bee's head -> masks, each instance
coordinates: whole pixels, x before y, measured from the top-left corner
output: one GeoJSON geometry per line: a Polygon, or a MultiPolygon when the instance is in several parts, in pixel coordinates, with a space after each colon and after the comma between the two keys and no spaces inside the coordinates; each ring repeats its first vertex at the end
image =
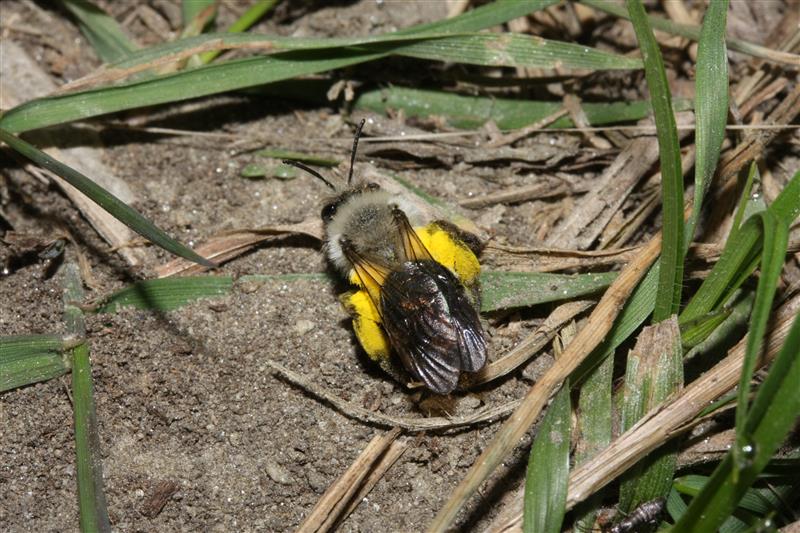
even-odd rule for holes
{"type": "Polygon", "coordinates": [[[367,192],[372,192],[380,190],[380,186],[376,183],[369,183],[351,188],[337,194],[324,203],[321,213],[321,218],[326,225],[331,222],[336,215],[340,207],[353,198],[367,192]]]}
{"type": "Polygon", "coordinates": [[[363,118],[356,129],[351,154],[350,168],[346,185],[346,189],[337,187],[315,170],[299,162],[290,160],[284,160],[283,163],[294,166],[303,170],[318,178],[332,189],[336,194],[328,201],[324,204],[321,215],[322,219],[325,224],[329,223],[335,215],[339,207],[346,202],[352,197],[367,191],[375,191],[379,189],[378,184],[371,183],[356,187],[351,186],[353,175],[353,169],[358,143],[365,121],[363,118]]]}

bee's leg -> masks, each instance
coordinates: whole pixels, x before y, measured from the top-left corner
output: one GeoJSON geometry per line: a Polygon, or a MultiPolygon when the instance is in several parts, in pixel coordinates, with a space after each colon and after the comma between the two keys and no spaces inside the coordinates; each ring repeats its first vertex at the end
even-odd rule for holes
{"type": "Polygon", "coordinates": [[[380,316],[367,292],[363,290],[348,292],[341,295],[340,300],[347,311],[353,318],[353,326],[357,339],[369,357],[383,366],[389,363],[390,349],[389,342],[381,326],[380,316]]]}
{"type": "Polygon", "coordinates": [[[473,235],[462,230],[447,221],[435,221],[417,231],[419,236],[436,261],[451,270],[465,287],[475,306],[480,308],[479,291],[479,283],[480,265],[475,252],[480,249],[480,241],[473,235]]]}

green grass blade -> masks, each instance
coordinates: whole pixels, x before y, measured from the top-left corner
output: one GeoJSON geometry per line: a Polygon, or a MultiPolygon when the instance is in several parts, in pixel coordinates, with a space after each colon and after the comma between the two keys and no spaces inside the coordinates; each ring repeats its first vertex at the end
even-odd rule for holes
{"type": "Polygon", "coordinates": [[[593,48],[570,43],[555,41],[513,33],[495,34],[488,33],[427,40],[398,46],[394,44],[384,44],[365,45],[361,47],[368,51],[380,51],[383,47],[386,53],[438,61],[489,66],[514,66],[536,68],[554,68],[600,70],[635,69],[643,68],[640,60],[606,52],[593,48]]]}
{"type": "MultiPolygon", "coordinates": [[[[138,107],[173,102],[290,79],[299,76],[327,71],[381,58],[390,54],[411,55],[433,59],[496,66],[539,66],[560,64],[580,68],[593,64],[602,68],[612,65],[622,68],[632,68],[630,61],[568,43],[550,45],[537,38],[504,34],[475,34],[444,37],[431,37],[429,41],[407,44],[398,40],[412,37],[393,36],[392,44],[384,42],[331,48],[330,40],[281,40],[287,46],[299,47],[298,51],[227,61],[149,78],[145,80],[127,82],[85,91],[30,101],[7,112],[0,120],[0,125],[13,133],[138,107]],[[575,50],[569,57],[554,59],[552,52],[553,48],[575,50]]],[[[240,35],[238,40],[242,39],[278,42],[280,39],[240,35]]],[[[202,39],[224,40],[236,37],[203,36],[202,39]]]]}
{"type": "Polygon", "coordinates": [[[800,368],[800,359],[797,355],[800,344],[800,314],[795,319],[783,345],[766,378],[759,388],[747,418],[745,426],[755,448],[744,468],[735,463],[733,449],[719,465],[701,491],[692,501],[686,513],[674,527],[672,531],[713,532],[733,511],[757,477],[771,459],[773,454],[795,424],[800,413],[800,368]]]}
{"type": "Polygon", "coordinates": [[[131,229],[167,251],[186,259],[210,268],[216,267],[213,263],[200,256],[193,251],[174,240],[139,213],[79,172],[51,157],[30,144],[0,128],[0,140],[36,164],[58,175],[131,229]]]}
{"type": "Polygon", "coordinates": [[[184,277],[156,279],[138,282],[115,293],[100,304],[96,310],[99,313],[112,313],[123,307],[130,306],[141,309],[160,311],[169,311],[179,308],[196,299],[222,296],[229,293],[233,286],[233,280],[231,276],[188,276],[184,277]]]}
{"type": "MultiPolygon", "coordinates": [[[[788,245],[788,237],[789,229],[788,222],[784,223],[769,210],[758,215],[763,225],[763,237],[764,241],[761,262],[761,267],[752,314],[739,386],[736,416],[736,436],[737,446],[733,449],[741,452],[750,441],[746,426],[750,393],[750,383],[762,351],[763,339],[766,333],[776,289],[779,285],[781,272],[788,245]]],[[[750,460],[735,452],[734,459],[739,463],[750,460]]],[[[733,471],[738,473],[738,468],[733,471]]]]}
{"type": "MultiPolygon", "coordinates": [[[[72,387],[75,445],[76,452],[80,527],[82,532],[111,532],[106,500],[103,489],[103,479],[97,419],[93,394],[92,372],[88,344],[84,341],[71,350],[72,358],[72,387]]],[[[73,264],[66,264],[64,270],[65,285],[64,298],[64,316],[67,334],[80,340],[85,337],[85,325],[82,310],[78,306],[83,298],[83,290],[78,267],[73,264]]]]}
{"type": "MultiPolygon", "coordinates": [[[[607,287],[616,278],[616,273],[569,275],[542,273],[486,272],[481,274],[482,294],[482,311],[486,312],[515,307],[531,306],[548,302],[573,298],[595,293],[607,287]]],[[[184,277],[156,279],[138,282],[113,294],[98,304],[96,311],[100,313],[114,312],[122,307],[131,306],[142,309],[165,311],[174,310],[196,299],[222,296],[231,292],[234,282],[230,276],[188,276],[184,277]]],[[[328,280],[325,274],[288,274],[269,276],[243,276],[240,280],[260,281],[279,280],[283,282],[300,279],[328,280]]]]}
{"type": "Polygon", "coordinates": [[[63,344],[61,337],[56,335],[25,335],[0,337],[0,392],[51,379],[66,374],[69,370],[62,354],[63,344]]]}
{"type": "Polygon", "coordinates": [[[523,529],[524,533],[559,533],[564,516],[569,472],[570,433],[570,422],[571,414],[569,385],[567,381],[554,398],[539,427],[531,449],[527,472],[524,496],[523,529]]]}
{"type": "Polygon", "coordinates": [[[758,475],[765,467],[780,444],[795,424],[800,413],[800,364],[800,314],[795,319],[783,345],[768,374],[757,393],[745,425],[754,447],[747,465],[743,468],[735,463],[733,451],[729,452],[714,472],[702,491],[694,498],[686,512],[672,530],[676,533],[695,531],[715,531],[733,511],[758,475]]]}
{"type": "Polygon", "coordinates": [[[61,0],[61,2],[78,20],[80,29],[89,41],[100,58],[107,63],[119,61],[125,58],[130,54],[137,50],[138,46],[128,38],[120,25],[110,16],[92,3],[86,0],[61,0]]]}
{"type": "MultiPolygon", "coordinates": [[[[610,351],[603,355],[601,363],[592,370],[583,383],[580,388],[577,413],[577,424],[580,431],[575,453],[575,464],[578,466],[593,457],[611,443],[612,433],[612,392],[614,360],[610,351]]],[[[575,513],[578,518],[575,524],[575,531],[589,531],[593,528],[596,510],[600,503],[600,494],[596,494],[575,507],[575,513]]]]}
{"type": "Polygon", "coordinates": [[[526,307],[554,301],[569,299],[596,293],[607,287],[616,278],[617,272],[569,275],[529,272],[485,272],[481,274],[482,300],[482,311],[487,312],[518,307],[526,307]]]}
{"type": "Polygon", "coordinates": [[[709,187],[716,167],[725,133],[728,110],[728,83],[727,52],[725,40],[726,17],[728,6],[728,0],[722,0],[710,3],[704,19],[698,47],[695,90],[696,94],[695,101],[696,130],[695,137],[696,150],[694,208],[686,230],[685,248],[690,244],[694,234],[694,229],[700,213],[704,197],[709,187]]]}
{"type": "MultiPolygon", "coordinates": [[[[683,355],[681,339],[677,316],[645,328],[640,334],[635,346],[628,355],[622,411],[622,433],[635,425],[644,415],[682,387],[683,383],[683,355]]],[[[621,484],[619,506],[628,513],[642,503],[668,495],[677,461],[675,445],[669,444],[651,454],[626,473],[621,484]]]]}
{"type": "MultiPolygon", "coordinates": [[[[757,265],[762,239],[762,227],[758,220],[751,217],[740,228],[729,237],[722,254],[716,265],[682,312],[680,318],[681,324],[685,324],[711,312],[726,301],[730,296],[753,271],[757,265]]],[[[767,210],[786,224],[791,224],[800,214],[800,172],[797,172],[767,210]]]]}
{"type": "Polygon", "coordinates": [[[663,208],[662,243],[659,283],[653,317],[654,322],[661,322],[678,311],[683,283],[683,261],[684,257],[683,184],[680,149],[675,118],[672,108],[670,92],[660,51],[651,28],[644,8],[640,0],[627,0],[626,4],[635,30],[645,65],[645,72],[652,103],[659,145],[662,180],[662,204],[663,208]]]}
{"type": "MultiPolygon", "coordinates": [[[[796,66],[800,64],[800,56],[770,49],[748,41],[727,37],[728,47],[732,50],[771,61],[776,61],[796,66]]],[[[698,41],[701,36],[701,28],[694,25],[681,24],[656,16],[649,16],[649,22],[652,27],[660,31],[698,41]]],[[[603,12],[622,18],[628,18],[628,14],[624,8],[607,0],[581,0],[581,3],[603,12]]]]}
{"type": "MultiPolygon", "coordinates": [[[[398,87],[390,87],[385,89],[365,92],[356,99],[355,107],[385,114],[387,109],[402,110],[409,117],[420,117],[439,116],[444,117],[451,126],[468,129],[479,127],[491,120],[501,129],[507,130],[525,127],[555,113],[563,107],[561,102],[518,100],[470,96],[465,96],[439,91],[398,87]]],[[[639,120],[646,117],[652,111],[649,102],[644,101],[596,103],[583,102],[582,107],[591,125],[596,126],[606,124],[639,120]]],[[[562,128],[575,126],[568,117],[562,117],[552,123],[549,127],[562,128]]],[[[682,110],[691,109],[691,104],[684,100],[676,101],[676,107],[682,110]]]]}
{"type": "MultiPolygon", "coordinates": [[[[258,0],[240,17],[227,29],[227,33],[237,33],[245,31],[255,24],[276,4],[278,0],[258,0]]],[[[222,52],[217,50],[209,52],[200,55],[200,63],[206,64],[212,61],[222,52]]]]}
{"type": "Polygon", "coordinates": [[[327,58],[324,53],[315,53],[316,59],[307,53],[302,58],[281,56],[263,57],[252,57],[218,63],[135,82],[65,95],[37,99],[18,106],[0,117],[0,126],[12,132],[20,132],[124,110],[200,97],[339,68],[382,57],[382,54],[366,54],[362,52],[346,51],[327,58]]]}

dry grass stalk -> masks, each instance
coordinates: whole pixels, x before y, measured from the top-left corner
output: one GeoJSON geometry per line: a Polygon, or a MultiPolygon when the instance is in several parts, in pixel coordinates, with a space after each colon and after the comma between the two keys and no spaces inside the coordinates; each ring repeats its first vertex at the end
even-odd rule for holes
{"type": "Polygon", "coordinates": [[[486,383],[510,373],[526,362],[554,338],[559,329],[575,317],[592,306],[595,302],[583,300],[565,303],[556,308],[539,327],[521,342],[499,359],[487,365],[478,372],[469,376],[468,381],[470,387],[486,383]]]}
{"type": "Polygon", "coordinates": [[[498,420],[512,413],[520,402],[514,401],[492,407],[486,407],[476,410],[472,415],[454,418],[436,417],[414,418],[392,416],[374,412],[348,401],[344,400],[326,388],[315,384],[309,379],[269,359],[266,363],[278,375],[312,395],[330,404],[346,416],[370,424],[386,427],[396,427],[412,432],[424,431],[454,429],[498,420]]]}
{"type": "MultiPolygon", "coordinates": [[[[206,242],[194,249],[198,254],[219,264],[241,255],[252,249],[263,242],[278,238],[299,235],[303,235],[322,240],[322,229],[320,221],[315,217],[300,223],[289,225],[278,225],[252,229],[242,229],[228,232],[212,237],[206,242]]],[[[208,269],[205,267],[181,258],[176,258],[156,268],[157,278],[162,278],[180,274],[184,275],[198,273],[208,269]]]]}
{"type": "MultiPolygon", "coordinates": [[[[606,168],[593,190],[583,197],[569,215],[548,237],[546,243],[550,245],[561,243],[572,243],[577,249],[587,249],[593,244],[614,213],[618,210],[635,186],[652,167],[658,159],[658,139],[654,136],[636,138],[620,153],[611,165],[606,168]]],[[[676,116],[679,124],[689,124],[693,119],[691,113],[681,113],[676,116]]],[[[680,136],[685,138],[687,131],[681,131],[680,136]]]]}
{"type": "Polygon", "coordinates": [[[298,533],[310,533],[330,531],[340,518],[342,514],[349,506],[351,501],[392,443],[400,434],[401,429],[397,428],[386,433],[376,435],[348,469],[329,487],[297,530],[298,533]]]}

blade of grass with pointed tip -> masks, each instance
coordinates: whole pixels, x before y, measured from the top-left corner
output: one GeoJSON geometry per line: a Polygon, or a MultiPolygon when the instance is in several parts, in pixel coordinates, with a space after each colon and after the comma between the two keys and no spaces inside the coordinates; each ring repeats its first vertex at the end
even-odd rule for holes
{"type": "Polygon", "coordinates": [[[107,63],[120,61],[138,49],[137,45],[129,39],[115,19],[87,0],[61,0],[61,2],[78,20],[80,29],[89,41],[100,58],[107,63]]]}
{"type": "Polygon", "coordinates": [[[695,226],[700,214],[704,197],[709,187],[716,167],[725,133],[728,111],[728,83],[727,52],[725,40],[726,17],[728,6],[728,0],[721,0],[709,4],[703,22],[698,46],[695,89],[695,119],[696,123],[695,140],[696,148],[694,209],[689,220],[685,237],[685,248],[692,242],[695,226]]]}
{"type": "Polygon", "coordinates": [[[765,467],[778,447],[795,424],[800,413],[800,364],[798,349],[800,345],[800,314],[794,321],[781,350],[772,365],[767,376],[759,388],[747,417],[745,429],[755,447],[744,469],[736,463],[732,449],[716,469],[703,489],[692,501],[686,512],[671,530],[675,533],[716,530],[733,511],[758,475],[765,467]]]}
{"type": "MultiPolygon", "coordinates": [[[[680,324],[686,324],[710,312],[727,301],[730,296],[755,269],[763,240],[761,223],[750,217],[740,229],[729,236],[721,256],[704,282],[693,296],[680,315],[680,324]]],[[[800,172],[797,172],[767,210],[786,224],[791,224],[800,214],[800,172]]]]}
{"type": "Polygon", "coordinates": [[[524,495],[523,528],[524,533],[559,533],[562,523],[564,517],[569,473],[570,431],[570,422],[571,416],[569,383],[568,380],[556,395],[544,416],[531,448],[527,471],[524,495]]]}
{"type": "MultiPolygon", "coordinates": [[[[77,464],[78,498],[81,531],[111,532],[111,528],[103,486],[101,455],[92,379],[92,372],[88,344],[84,341],[71,350],[72,360],[72,390],[75,445],[77,464]]],[[[64,317],[67,333],[79,339],[84,338],[86,333],[83,312],[78,306],[83,298],[83,289],[78,267],[71,263],[64,265],[64,317]]]]}
{"type": "MultiPolygon", "coordinates": [[[[476,34],[431,38],[427,41],[409,45],[399,42],[305,50],[231,60],[145,79],[125,82],[75,93],[37,99],[18,106],[0,117],[0,126],[12,132],[19,132],[61,123],[139,107],[180,101],[265,84],[309,74],[322,72],[382,58],[391,54],[420,56],[438,60],[497,66],[532,66],[555,65],[555,61],[565,67],[569,67],[569,56],[556,61],[538,39],[525,36],[513,37],[512,42],[526,41],[527,45],[515,48],[513,54],[491,52],[492,42],[502,47],[507,35],[476,34]]],[[[633,68],[621,60],[597,51],[590,56],[608,56],[608,60],[594,60],[598,69],[619,63],[619,68],[633,68]]],[[[560,47],[575,48],[575,68],[586,68],[587,62],[576,60],[586,55],[583,47],[563,42],[560,47]]]]}
{"type": "Polygon", "coordinates": [[[671,103],[671,96],[660,51],[651,28],[643,5],[640,0],[627,0],[626,4],[644,60],[647,83],[653,108],[660,154],[660,161],[662,177],[662,246],[660,266],[659,284],[653,316],[653,322],[661,322],[678,311],[683,283],[683,261],[684,257],[683,180],[680,149],[676,123],[671,103]]]}
{"type": "Polygon", "coordinates": [[[60,336],[54,335],[26,335],[0,337],[0,392],[51,379],[62,375],[70,371],[62,354],[63,342],[60,336]]]}
{"type": "MultiPolygon", "coordinates": [[[[748,41],[727,37],[728,48],[742,53],[768,60],[796,66],[800,66],[800,55],[770,49],[748,41]]],[[[701,28],[693,25],[680,24],[657,16],[648,17],[651,26],[660,31],[698,41],[701,35],[701,28]]],[[[603,12],[622,18],[628,19],[628,13],[623,7],[607,0],[581,0],[581,3],[603,12]]]]}
{"type": "Polygon", "coordinates": [[[40,166],[54,173],[62,178],[116,218],[136,232],[162,248],[174,254],[209,268],[215,268],[214,264],[173,239],[143,216],[90,179],[19,138],[0,128],[0,140],[8,144],[11,148],[40,166]]]}
{"type": "Polygon", "coordinates": [[[617,272],[569,275],[529,272],[485,272],[481,274],[482,300],[481,311],[486,312],[519,307],[530,306],[548,302],[569,299],[596,293],[607,287],[617,276],[617,272]]]}
{"type": "Polygon", "coordinates": [[[400,45],[380,43],[358,46],[369,51],[379,51],[385,47],[385,53],[438,61],[489,66],[523,66],[533,68],[553,68],[599,70],[616,70],[641,69],[642,65],[640,59],[622,56],[592,48],[571,43],[543,39],[520,34],[506,33],[504,34],[478,34],[427,40],[400,45]]]}
{"type": "MultiPolygon", "coordinates": [[[[502,130],[518,129],[534,123],[555,113],[564,105],[560,102],[518,100],[460,95],[441,91],[396,87],[365,92],[356,99],[354,107],[385,114],[388,109],[404,111],[408,117],[421,117],[440,116],[445,118],[449,125],[460,128],[476,128],[491,120],[502,130]]],[[[613,123],[639,120],[647,116],[651,110],[649,101],[599,103],[583,102],[582,107],[591,125],[595,126],[613,123]]],[[[569,117],[562,117],[548,126],[555,128],[575,127],[569,117]]],[[[691,109],[691,103],[685,100],[676,100],[675,105],[678,110],[691,109]]]]}
{"type": "Polygon", "coordinates": [[[181,307],[198,298],[218,297],[230,293],[233,286],[233,278],[229,276],[188,276],[184,277],[155,279],[137,282],[111,295],[97,307],[96,312],[101,313],[112,313],[123,307],[130,306],[141,309],[160,311],[170,311],[181,307]]]}
{"type": "MultiPolygon", "coordinates": [[[[736,443],[734,457],[739,467],[750,459],[743,457],[742,450],[751,442],[746,426],[750,396],[750,385],[753,373],[761,356],[762,349],[775,294],[780,282],[780,277],[788,245],[789,221],[783,222],[769,210],[752,217],[760,219],[763,226],[763,242],[760,273],[749,328],[745,353],[738,390],[739,393],[736,412],[736,443]]],[[[733,470],[737,473],[740,468],[733,470]]]]}
{"type": "MultiPolygon", "coordinates": [[[[162,103],[223,92],[338,68],[382,57],[382,54],[359,54],[343,50],[337,57],[299,62],[264,61],[270,58],[250,58],[246,60],[226,62],[224,70],[205,70],[216,65],[193,69],[193,74],[183,72],[163,78],[154,90],[151,85],[142,86],[136,83],[134,90],[115,90],[111,88],[84,92],[61,97],[44,98],[22,104],[0,116],[0,126],[12,132],[20,132],[121,110],[162,103]],[[253,59],[260,68],[253,68],[253,59]]],[[[459,32],[478,31],[496,25],[557,3],[556,0],[538,0],[530,2],[521,2],[517,0],[499,0],[449,19],[405,29],[395,35],[414,33],[422,34],[440,31],[459,32]]],[[[240,34],[228,34],[232,37],[253,37],[240,34]]],[[[184,16],[192,15],[185,11],[184,16]]]]}

